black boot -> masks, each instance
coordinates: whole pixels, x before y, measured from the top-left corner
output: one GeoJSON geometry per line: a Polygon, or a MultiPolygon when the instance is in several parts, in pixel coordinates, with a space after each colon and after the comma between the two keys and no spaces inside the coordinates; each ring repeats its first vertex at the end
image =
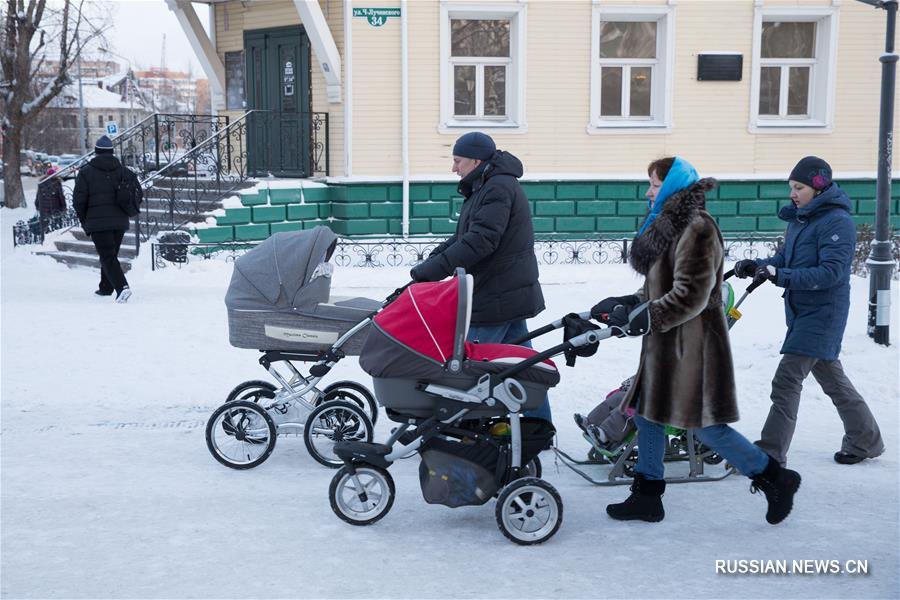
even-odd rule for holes
{"type": "Polygon", "coordinates": [[[606,509],[609,516],[617,520],[641,520],[649,522],[658,522],[664,519],[665,514],[661,498],[665,490],[666,481],[662,480],[647,480],[642,473],[636,473],[631,488],[631,495],[622,503],[608,505],[606,509]]]}
{"type": "Polygon", "coordinates": [[[763,492],[768,503],[768,509],[766,515],[767,522],[771,524],[778,524],[788,516],[792,509],[794,495],[800,487],[801,477],[797,472],[783,467],[775,460],[769,456],[768,465],[762,473],[752,477],[751,492],[755,493],[759,491],[763,492]]]}

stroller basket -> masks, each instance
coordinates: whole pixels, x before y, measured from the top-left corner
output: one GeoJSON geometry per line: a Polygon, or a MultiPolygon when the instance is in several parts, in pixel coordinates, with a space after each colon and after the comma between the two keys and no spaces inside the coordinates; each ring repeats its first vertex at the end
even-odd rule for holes
{"type": "MultiPolygon", "coordinates": [[[[425,443],[420,450],[421,460],[419,471],[420,481],[423,497],[427,503],[456,507],[483,504],[496,495],[499,489],[507,483],[510,449],[510,436],[489,435],[486,439],[465,438],[461,440],[434,438],[425,443]]],[[[541,419],[525,417],[521,419],[522,431],[522,464],[526,465],[542,451],[550,447],[555,431],[550,423],[541,419]]]]}

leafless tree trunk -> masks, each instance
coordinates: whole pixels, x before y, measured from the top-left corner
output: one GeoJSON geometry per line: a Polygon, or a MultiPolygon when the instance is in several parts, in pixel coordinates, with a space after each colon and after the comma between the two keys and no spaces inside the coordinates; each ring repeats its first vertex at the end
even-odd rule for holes
{"type": "Polygon", "coordinates": [[[0,83],[0,133],[2,137],[2,154],[6,205],[12,208],[26,206],[20,174],[20,152],[22,148],[24,130],[70,81],[69,70],[86,45],[102,34],[103,30],[92,26],[86,21],[82,12],[84,1],[64,0],[61,11],[47,10],[46,0],[24,0],[5,0],[5,6],[0,6],[0,68],[2,72],[0,83]],[[32,93],[32,82],[36,80],[49,52],[55,49],[58,53],[59,72],[54,76],[44,81],[37,94],[32,93]]]}

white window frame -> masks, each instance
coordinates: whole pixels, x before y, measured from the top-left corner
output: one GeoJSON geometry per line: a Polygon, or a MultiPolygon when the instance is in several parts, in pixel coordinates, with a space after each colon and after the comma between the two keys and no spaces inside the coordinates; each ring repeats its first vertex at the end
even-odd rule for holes
{"type": "Polygon", "coordinates": [[[749,132],[754,133],[830,133],[833,126],[837,60],[838,26],[839,7],[835,6],[825,7],[766,7],[757,2],[754,14],[753,37],[753,66],[751,78],[750,111],[749,132]],[[811,66],[809,90],[809,115],[805,117],[786,115],[788,68],[782,68],[781,83],[780,112],[785,116],[759,115],[759,102],[761,71],[762,66],[811,66]],[[815,59],[761,59],[762,23],[771,21],[792,22],[816,22],[815,59]]]}
{"type": "Polygon", "coordinates": [[[525,73],[527,5],[523,2],[512,4],[477,4],[442,1],[440,19],[440,121],[438,129],[440,133],[460,133],[466,130],[500,129],[510,133],[527,133],[525,117],[525,73]],[[506,118],[489,117],[483,118],[455,118],[454,113],[454,66],[472,64],[479,63],[476,67],[476,94],[477,112],[483,112],[483,65],[508,64],[506,75],[506,118]],[[452,19],[506,19],[510,21],[510,58],[480,58],[476,61],[469,60],[465,57],[451,58],[451,23],[452,19]]]}
{"type": "Polygon", "coordinates": [[[592,15],[591,56],[590,121],[586,129],[589,134],[607,133],[613,131],[635,133],[658,133],[671,131],[674,62],[675,18],[675,6],[667,5],[639,7],[602,5],[599,0],[594,0],[592,15]],[[601,23],[607,21],[657,21],[656,59],[599,59],[600,45],[599,35],[601,23]],[[601,117],[600,112],[601,66],[623,66],[623,116],[601,117]],[[630,67],[635,66],[651,66],[651,117],[625,117],[625,108],[630,99],[630,67]]]}

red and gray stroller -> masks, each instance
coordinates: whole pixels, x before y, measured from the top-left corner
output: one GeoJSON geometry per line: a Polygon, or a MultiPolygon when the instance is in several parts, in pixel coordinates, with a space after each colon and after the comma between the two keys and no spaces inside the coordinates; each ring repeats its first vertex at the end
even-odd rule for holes
{"type": "Polygon", "coordinates": [[[386,302],[365,298],[337,298],[330,295],[332,267],[329,261],[338,239],[330,229],[320,226],[311,230],[277,233],[237,260],[225,300],[228,311],[229,338],[232,346],[261,350],[259,362],[279,385],[256,379],[241,383],[230,392],[225,403],[213,412],[206,427],[207,446],[217,461],[232,468],[247,469],[258,465],[268,458],[274,448],[277,434],[302,434],[310,455],[321,464],[337,469],[344,463],[332,453],[333,442],[345,439],[370,441],[378,412],[373,395],[364,385],[351,381],[338,381],[321,390],[317,386],[337,362],[347,356],[358,355],[367,336],[372,317],[386,302]],[[311,363],[306,376],[295,366],[295,362],[311,363]]]}
{"type": "Polygon", "coordinates": [[[472,278],[458,268],[456,277],[442,282],[411,284],[396,300],[377,315],[360,357],[360,365],[373,377],[375,395],[390,419],[400,424],[385,443],[343,442],[335,444],[334,452],[344,460],[344,466],[334,477],[328,490],[332,508],[338,517],[354,525],[370,525],[386,515],[394,502],[395,487],[387,468],[395,461],[420,453],[421,461],[419,471],[422,493],[426,502],[449,506],[480,505],[497,496],[495,515],[500,531],[513,542],[525,545],[543,542],[556,533],[562,521],[563,505],[558,492],[542,478],[538,453],[549,448],[556,430],[545,420],[522,417],[522,412],[539,407],[560,377],[551,357],[571,349],[596,344],[609,330],[590,331],[543,352],[515,345],[466,343],[471,311],[472,278]]]}

